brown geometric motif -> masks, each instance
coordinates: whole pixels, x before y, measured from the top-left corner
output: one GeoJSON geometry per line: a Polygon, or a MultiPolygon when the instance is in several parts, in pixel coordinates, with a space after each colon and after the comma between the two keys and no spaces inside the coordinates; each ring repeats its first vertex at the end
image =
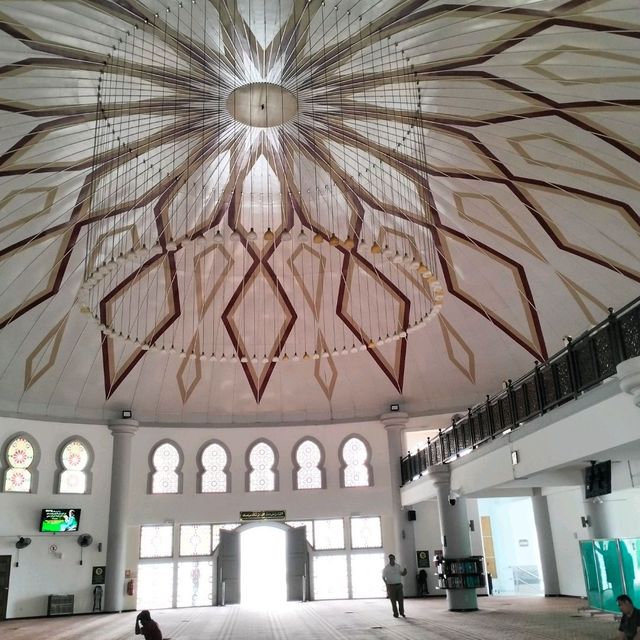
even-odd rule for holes
{"type": "Polygon", "coordinates": [[[54,366],[57,357],[69,314],[67,313],[44,337],[29,355],[26,360],[25,366],[24,391],[26,391],[32,386],[46,373],[54,366]]]}
{"type": "Polygon", "coordinates": [[[475,384],[475,357],[473,352],[459,333],[454,328],[441,312],[437,317],[441,328],[446,349],[450,360],[472,384],[475,384]],[[462,350],[466,356],[466,362],[463,362],[455,353],[462,350]]]}

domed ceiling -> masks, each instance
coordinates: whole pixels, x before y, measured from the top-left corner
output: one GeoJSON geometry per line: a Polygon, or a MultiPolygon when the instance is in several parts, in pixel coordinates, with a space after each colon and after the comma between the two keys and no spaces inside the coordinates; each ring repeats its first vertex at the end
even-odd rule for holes
{"type": "Polygon", "coordinates": [[[346,419],[378,415],[397,400],[411,413],[442,412],[471,405],[560,348],[563,335],[579,333],[640,293],[640,148],[640,16],[636,0],[448,2],[433,0],[254,1],[182,0],[6,0],[1,3],[0,156],[0,412],[101,420],[129,407],[142,421],[240,423],[346,419]]]}

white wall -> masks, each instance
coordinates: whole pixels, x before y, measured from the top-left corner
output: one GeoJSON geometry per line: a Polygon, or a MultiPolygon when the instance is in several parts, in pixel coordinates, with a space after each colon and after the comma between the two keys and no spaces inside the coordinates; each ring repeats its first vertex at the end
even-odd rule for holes
{"type": "Polygon", "coordinates": [[[603,504],[596,504],[584,500],[584,489],[580,487],[573,487],[563,490],[557,490],[547,493],[547,497],[560,584],[560,592],[564,595],[586,596],[578,541],[597,537],[620,538],[640,538],[640,489],[630,489],[618,491],[603,497],[603,504]],[[592,527],[583,528],[580,517],[590,515],[592,527]]]}
{"type": "Polygon", "coordinates": [[[431,499],[412,506],[416,512],[416,521],[413,523],[415,540],[416,550],[428,550],[430,562],[430,567],[426,569],[428,578],[428,588],[430,595],[444,595],[444,592],[440,592],[436,588],[435,568],[433,564],[434,551],[442,548],[441,536],[438,512],[437,500],[431,499]]]}
{"type": "MultiPolygon", "coordinates": [[[[238,521],[240,510],[285,509],[289,520],[378,514],[382,519],[383,542],[386,554],[395,550],[393,518],[391,507],[391,482],[386,433],[378,421],[313,427],[187,428],[142,427],[133,438],[133,463],[130,503],[127,565],[133,572],[137,569],[139,525],[172,521],[176,526],[176,556],[178,524],[238,521]],[[156,442],[167,438],[176,442],[184,454],[182,495],[148,495],[149,454],[156,442]],[[227,494],[196,494],[196,455],[202,444],[213,438],[222,441],[231,452],[231,492],[227,494]],[[296,443],[305,436],[314,436],[324,446],[327,488],[322,490],[293,491],[292,452],[296,443]],[[258,437],[267,439],[278,449],[279,492],[249,493],[245,491],[246,453],[248,446],[258,437]],[[340,488],[339,446],[346,437],[354,433],[363,436],[371,446],[374,487],[340,488]]],[[[93,565],[106,565],[106,555],[112,438],[107,426],[55,423],[0,418],[0,444],[16,431],[26,431],[34,437],[41,451],[37,494],[0,493],[0,510],[7,516],[0,520],[0,555],[12,555],[15,563],[15,542],[19,535],[31,537],[34,543],[20,553],[20,567],[12,567],[7,618],[46,615],[47,594],[75,594],[75,613],[92,610],[91,572],[93,565]],[[55,453],[61,441],[78,434],[90,442],[96,455],[91,495],[61,496],[54,492],[55,453]],[[42,507],[81,507],[81,532],[94,536],[94,544],[84,551],[84,564],[79,566],[80,552],[76,536],[46,536],[36,533],[42,507]],[[54,540],[64,558],[56,559],[48,550],[54,540]],[[97,552],[97,542],[103,542],[103,552],[97,552]]],[[[135,608],[135,598],[128,598],[124,607],[135,608]]]]}
{"type": "MultiPolygon", "coordinates": [[[[397,552],[391,506],[391,484],[387,436],[380,422],[374,421],[311,427],[203,428],[188,427],[176,429],[160,427],[141,427],[133,439],[133,457],[132,484],[127,553],[127,566],[135,577],[139,559],[139,525],[174,522],[174,561],[178,560],[179,524],[238,522],[240,511],[285,509],[287,520],[300,520],[359,515],[381,515],[384,553],[397,552]],[[147,493],[149,466],[149,453],[158,441],[169,438],[180,446],[184,455],[182,495],[151,495],[147,493]],[[231,453],[231,491],[226,494],[197,494],[196,457],[201,446],[212,437],[224,443],[231,453]],[[279,492],[250,493],[245,490],[246,452],[251,443],[259,437],[268,439],[278,452],[279,492]],[[351,434],[358,434],[365,438],[371,447],[374,487],[340,488],[340,464],[338,452],[341,442],[351,434]],[[325,453],[326,489],[301,491],[293,489],[293,469],[292,452],[297,442],[307,436],[312,436],[322,444],[325,453]]],[[[135,608],[135,597],[125,599],[125,608],[135,608]]]]}
{"type": "Polygon", "coordinates": [[[57,423],[0,418],[0,447],[14,433],[24,431],[33,437],[40,451],[37,494],[0,493],[0,555],[12,556],[7,612],[7,618],[46,615],[47,595],[75,594],[74,612],[78,613],[91,611],[93,606],[92,567],[106,565],[106,551],[112,446],[112,438],[106,426],[57,423]],[[89,442],[95,454],[91,495],[58,495],[53,484],[56,470],[55,455],[60,443],[77,434],[89,442]],[[77,544],[78,534],[39,534],[38,529],[41,510],[46,507],[81,508],[80,533],[90,533],[95,543],[83,550],[83,565],[79,565],[81,548],[77,544]],[[19,566],[15,566],[17,555],[15,544],[19,536],[32,538],[32,545],[20,551],[19,566]],[[62,559],[56,558],[49,550],[51,544],[56,544],[62,559]],[[103,542],[102,553],[97,550],[97,542],[103,542]]]}

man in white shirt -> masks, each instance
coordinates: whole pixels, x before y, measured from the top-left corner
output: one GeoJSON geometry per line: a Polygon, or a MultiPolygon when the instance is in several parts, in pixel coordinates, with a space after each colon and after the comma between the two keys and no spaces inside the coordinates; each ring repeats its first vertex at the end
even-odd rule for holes
{"type": "Polygon", "coordinates": [[[395,562],[395,556],[391,554],[388,556],[389,562],[385,567],[382,573],[383,581],[386,583],[387,595],[391,602],[394,617],[406,617],[404,611],[404,602],[403,593],[402,576],[407,575],[407,569],[402,567],[395,562]]]}

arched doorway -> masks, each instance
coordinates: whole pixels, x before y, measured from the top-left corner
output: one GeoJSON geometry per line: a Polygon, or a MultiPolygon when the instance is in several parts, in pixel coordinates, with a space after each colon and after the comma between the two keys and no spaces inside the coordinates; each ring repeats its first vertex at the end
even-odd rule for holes
{"type": "Polygon", "coordinates": [[[245,524],[232,531],[221,530],[217,562],[217,604],[225,604],[250,603],[255,604],[307,600],[309,593],[309,558],[305,527],[292,528],[282,523],[268,522],[245,524]]]}

